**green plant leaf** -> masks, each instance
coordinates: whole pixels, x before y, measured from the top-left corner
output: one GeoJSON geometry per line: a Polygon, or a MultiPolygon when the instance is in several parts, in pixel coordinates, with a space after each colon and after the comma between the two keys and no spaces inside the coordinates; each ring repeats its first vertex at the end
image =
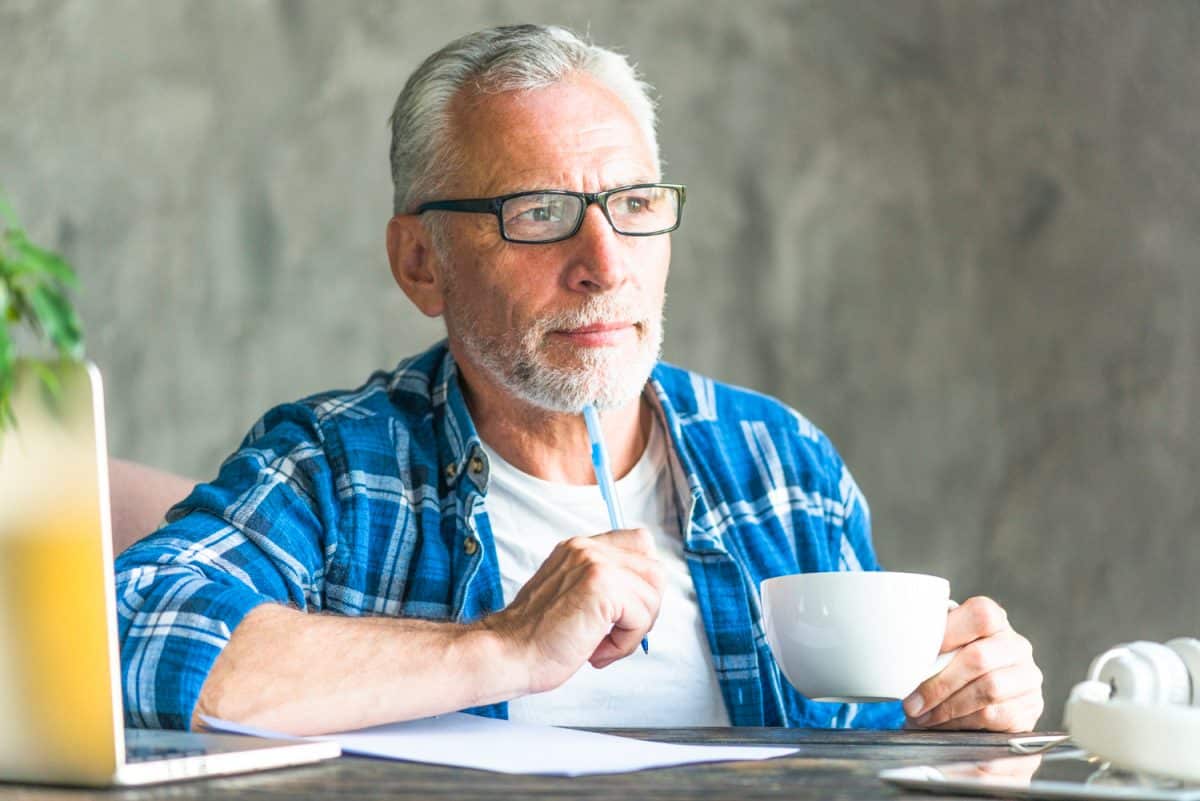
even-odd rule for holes
{"type": "Polygon", "coordinates": [[[50,276],[71,289],[77,288],[77,279],[73,270],[62,258],[51,252],[38,247],[29,241],[23,232],[10,230],[8,234],[10,248],[18,255],[11,265],[12,274],[31,273],[50,276]]]}
{"type": "MultiPolygon", "coordinates": [[[[83,357],[83,336],[81,324],[67,296],[68,291],[79,287],[76,273],[62,257],[31,242],[19,225],[14,211],[0,191],[0,328],[0,430],[17,425],[12,406],[12,394],[15,388],[16,349],[11,333],[12,327],[27,324],[36,333],[50,342],[62,357],[75,360],[83,357]]],[[[32,359],[30,365],[37,375],[49,401],[58,398],[61,392],[60,379],[51,367],[32,359]]]]}
{"type": "Polygon", "coordinates": [[[63,294],[45,283],[34,288],[29,297],[29,301],[41,329],[64,357],[75,359],[82,357],[82,333],[80,324],[72,308],[63,294]]]}
{"type": "Polygon", "coordinates": [[[13,342],[10,336],[7,324],[0,320],[0,377],[10,375],[13,371],[15,358],[13,342]]]}

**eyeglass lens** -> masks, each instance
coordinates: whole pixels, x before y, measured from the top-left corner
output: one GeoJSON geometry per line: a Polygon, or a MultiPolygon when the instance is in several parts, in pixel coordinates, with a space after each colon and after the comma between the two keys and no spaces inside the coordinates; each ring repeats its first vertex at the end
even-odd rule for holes
{"type": "MultiPolygon", "coordinates": [[[[512,239],[527,241],[537,241],[558,239],[570,234],[576,227],[584,211],[584,201],[577,196],[551,193],[528,193],[508,199],[500,209],[505,235],[512,239]]],[[[674,188],[654,186],[627,188],[607,196],[607,212],[615,231],[627,234],[652,234],[672,229],[678,222],[679,202],[678,193],[674,188]]]]}

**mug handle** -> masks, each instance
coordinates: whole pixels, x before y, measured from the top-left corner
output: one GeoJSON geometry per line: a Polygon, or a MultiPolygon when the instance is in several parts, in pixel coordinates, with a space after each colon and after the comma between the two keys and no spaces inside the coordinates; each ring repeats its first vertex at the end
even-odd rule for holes
{"type": "MultiPolygon", "coordinates": [[[[956,648],[952,650],[941,654],[937,657],[931,670],[927,676],[922,681],[922,683],[941,672],[962,648],[956,648]]],[[[947,611],[951,611],[960,605],[955,601],[951,599],[948,602],[947,611]]]]}

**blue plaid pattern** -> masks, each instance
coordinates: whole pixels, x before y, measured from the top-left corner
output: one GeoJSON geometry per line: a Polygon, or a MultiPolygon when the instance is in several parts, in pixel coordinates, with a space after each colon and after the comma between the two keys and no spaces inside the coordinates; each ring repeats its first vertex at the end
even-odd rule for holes
{"type": "MultiPolygon", "coordinates": [[[[274,408],[258,421],[212,482],[200,485],[168,514],[165,526],[124,552],[116,561],[122,681],[127,723],[135,727],[187,728],[203,682],[234,628],[253,607],[269,602],[348,615],[395,615],[468,622],[500,609],[504,603],[486,506],[487,461],[462,396],[453,360],[444,341],[388,372],[377,372],[357,391],[326,393],[274,408]]],[[[904,720],[898,703],[850,705],[812,702],[795,692],[781,676],[764,638],[758,586],[764,578],[799,572],[879,569],[870,541],[868,505],[829,440],[801,415],[772,399],[660,363],[650,377],[691,496],[684,546],[723,697],[734,725],[897,728],[904,720]]],[[[465,711],[496,717],[507,716],[504,703],[465,711]]]]}

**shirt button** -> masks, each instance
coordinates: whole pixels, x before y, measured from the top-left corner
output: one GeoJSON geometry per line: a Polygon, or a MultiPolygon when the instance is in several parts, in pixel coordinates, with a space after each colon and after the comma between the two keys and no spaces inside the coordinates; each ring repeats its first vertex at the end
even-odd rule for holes
{"type": "Polygon", "coordinates": [[[454,462],[446,465],[445,470],[445,474],[448,479],[454,479],[457,473],[457,466],[454,462]]]}
{"type": "Polygon", "coordinates": [[[470,472],[476,475],[481,474],[484,468],[484,463],[482,458],[478,456],[471,457],[469,464],[469,468],[470,472]]]}
{"type": "Polygon", "coordinates": [[[478,540],[474,538],[469,538],[464,541],[464,551],[469,556],[475,555],[478,550],[479,544],[478,540]]]}

